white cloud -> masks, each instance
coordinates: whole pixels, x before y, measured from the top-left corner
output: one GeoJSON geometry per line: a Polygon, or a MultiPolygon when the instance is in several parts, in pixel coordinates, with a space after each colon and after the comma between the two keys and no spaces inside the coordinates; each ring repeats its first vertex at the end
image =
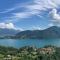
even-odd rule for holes
{"type": "Polygon", "coordinates": [[[30,16],[30,13],[28,12],[24,12],[20,13],[13,13],[13,17],[18,18],[18,19],[21,18],[26,18],[30,16]]]}
{"type": "Polygon", "coordinates": [[[11,8],[5,9],[4,11],[0,11],[0,13],[8,13],[20,8],[26,5],[22,4],[24,5],[21,4],[19,4],[11,8]]]}
{"type": "Polygon", "coordinates": [[[2,29],[6,28],[9,29],[13,29],[22,31],[24,29],[20,28],[16,28],[14,24],[12,23],[0,23],[0,28],[4,28],[2,29]]]}
{"type": "Polygon", "coordinates": [[[52,12],[51,10],[49,14],[51,19],[51,20],[53,24],[59,26],[60,24],[60,15],[58,11],[57,13],[57,9],[52,9],[52,12]]]}
{"type": "Polygon", "coordinates": [[[56,9],[54,9],[50,12],[52,19],[53,17],[54,21],[60,21],[60,15],[58,14],[56,9]]]}
{"type": "Polygon", "coordinates": [[[0,11],[0,13],[7,13],[12,11],[16,9],[17,8],[9,8],[11,9],[7,9],[4,11],[0,11]]]}
{"type": "Polygon", "coordinates": [[[49,27],[54,26],[54,24],[53,23],[49,23],[48,26],[49,27]]]}
{"type": "Polygon", "coordinates": [[[39,26],[33,26],[32,25],[31,30],[40,30],[43,29],[39,26]]]}
{"type": "Polygon", "coordinates": [[[0,28],[4,28],[13,29],[15,28],[13,24],[14,23],[0,23],[0,28]]]}
{"type": "MultiPolygon", "coordinates": [[[[16,20],[20,19],[19,20],[24,18],[28,18],[34,16],[34,15],[39,17],[42,18],[40,14],[44,12],[42,11],[45,11],[49,9],[54,9],[59,8],[60,4],[60,0],[32,0],[32,3],[27,3],[19,4],[16,6],[12,8],[8,9],[7,9],[4,11],[0,12],[0,13],[4,13],[11,12],[10,14],[12,15],[9,17],[8,17],[10,21],[10,17],[12,21],[16,19],[16,20]],[[19,11],[21,12],[17,12],[15,13],[10,11],[12,11],[20,8],[21,9],[25,9],[21,11],[23,12],[19,11]]],[[[58,14],[55,15],[59,18],[57,19],[60,19],[58,14]]],[[[57,12],[53,11],[56,12],[52,14],[54,14],[57,12]]]]}
{"type": "Polygon", "coordinates": [[[39,17],[40,13],[42,13],[42,11],[47,11],[45,10],[57,8],[60,6],[60,0],[32,0],[33,3],[32,4],[28,4],[27,2],[27,4],[22,6],[24,9],[25,7],[25,11],[17,13],[14,13],[14,16],[17,18],[27,18],[31,16],[35,15],[39,17]]]}
{"type": "Polygon", "coordinates": [[[41,7],[46,9],[49,8],[54,8],[58,7],[60,3],[58,4],[57,2],[60,0],[34,0],[36,4],[41,5],[39,6],[43,6],[41,7]]]}

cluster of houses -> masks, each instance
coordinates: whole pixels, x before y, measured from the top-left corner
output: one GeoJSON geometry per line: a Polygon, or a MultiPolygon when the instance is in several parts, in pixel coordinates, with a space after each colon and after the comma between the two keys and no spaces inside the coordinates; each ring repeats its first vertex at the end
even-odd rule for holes
{"type": "Polygon", "coordinates": [[[55,53],[55,49],[52,47],[48,47],[46,48],[42,48],[38,49],[38,52],[41,54],[51,54],[55,53]]]}

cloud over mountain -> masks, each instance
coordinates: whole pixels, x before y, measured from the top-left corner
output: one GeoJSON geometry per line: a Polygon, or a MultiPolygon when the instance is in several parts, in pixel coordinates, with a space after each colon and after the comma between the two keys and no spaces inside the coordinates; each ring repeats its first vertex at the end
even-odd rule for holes
{"type": "Polygon", "coordinates": [[[12,23],[6,23],[2,22],[4,23],[0,23],[0,28],[6,29],[4,28],[9,29],[20,30],[24,30],[22,28],[18,28],[12,23]]]}
{"type": "Polygon", "coordinates": [[[58,9],[52,9],[52,11],[50,11],[50,16],[52,20],[51,20],[54,25],[60,25],[60,15],[58,11],[56,10],[58,9]]]}
{"type": "Polygon", "coordinates": [[[15,27],[13,23],[0,23],[0,28],[3,28],[14,29],[15,27]]]}

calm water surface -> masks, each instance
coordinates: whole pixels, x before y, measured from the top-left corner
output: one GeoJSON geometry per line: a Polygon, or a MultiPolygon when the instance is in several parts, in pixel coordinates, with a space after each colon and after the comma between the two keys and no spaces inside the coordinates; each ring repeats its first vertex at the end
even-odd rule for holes
{"type": "Polygon", "coordinates": [[[14,48],[19,48],[25,46],[31,46],[42,47],[46,45],[52,45],[60,47],[60,39],[42,39],[44,40],[40,39],[41,40],[37,39],[14,39],[16,40],[12,39],[0,39],[0,45],[7,46],[16,47],[14,48]]]}

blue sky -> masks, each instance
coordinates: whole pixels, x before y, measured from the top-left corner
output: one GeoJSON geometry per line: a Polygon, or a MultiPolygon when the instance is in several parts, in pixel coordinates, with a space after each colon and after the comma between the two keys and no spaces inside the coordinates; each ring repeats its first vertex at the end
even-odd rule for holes
{"type": "Polygon", "coordinates": [[[60,0],[0,0],[0,28],[6,28],[13,29],[28,30],[35,30],[40,29],[38,30],[43,29],[44,29],[51,26],[60,26],[60,6],[59,8],[60,4],[60,0]]]}

